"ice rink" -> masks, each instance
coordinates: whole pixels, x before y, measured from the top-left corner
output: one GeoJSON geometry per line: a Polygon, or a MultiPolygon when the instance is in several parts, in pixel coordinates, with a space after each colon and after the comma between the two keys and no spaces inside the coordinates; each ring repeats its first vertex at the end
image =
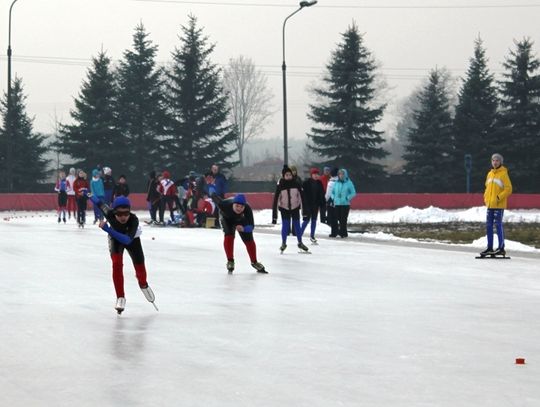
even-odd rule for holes
{"type": "Polygon", "coordinates": [[[92,224],[82,231],[72,223],[58,225],[52,212],[0,220],[2,334],[0,342],[0,406],[97,406],[101,407],[170,406],[378,406],[481,407],[540,406],[540,253],[511,252],[512,260],[474,260],[475,248],[373,241],[358,235],[343,241],[322,238],[310,255],[298,254],[292,239],[285,254],[279,255],[280,238],[275,231],[259,228],[254,231],[259,257],[270,274],[257,274],[251,267],[241,240],[236,238],[236,269],[233,275],[226,274],[221,230],[183,229],[144,226],[142,238],[150,284],[155,293],[158,313],[144,298],[137,285],[129,256],[124,255],[127,307],[121,317],[116,314],[106,234],[92,224]],[[516,358],[525,358],[525,365],[515,365],[516,358]]]}

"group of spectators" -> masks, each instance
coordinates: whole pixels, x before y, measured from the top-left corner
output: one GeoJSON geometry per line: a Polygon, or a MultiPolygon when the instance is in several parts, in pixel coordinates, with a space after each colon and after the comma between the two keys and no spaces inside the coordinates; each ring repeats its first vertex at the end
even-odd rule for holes
{"type": "Polygon", "coordinates": [[[330,237],[334,238],[339,236],[343,238],[348,237],[347,224],[351,201],[356,193],[354,185],[349,178],[346,169],[324,167],[322,176],[318,168],[311,168],[310,177],[304,181],[299,177],[295,166],[284,165],[282,172],[282,177],[278,182],[274,196],[272,208],[272,223],[277,224],[278,210],[282,220],[282,226],[281,230],[282,242],[280,249],[283,253],[287,246],[287,236],[291,233],[296,235],[299,249],[307,252],[307,248],[302,241],[302,236],[308,224],[311,224],[310,231],[310,241],[316,245],[317,241],[315,234],[319,212],[321,221],[330,225],[331,229],[330,237]],[[299,222],[302,215],[302,223],[299,222]]]}
{"type": "MultiPolygon", "coordinates": [[[[106,204],[110,205],[115,198],[121,196],[127,197],[130,192],[125,175],[120,175],[117,181],[114,180],[111,167],[98,167],[92,170],[92,179],[88,181],[86,172],[81,169],[70,168],[68,176],[63,170],[59,171],[54,190],[58,193],[57,207],[58,223],[62,222],[66,223],[66,215],[69,220],[72,215],[81,228],[86,222],[87,198],[88,192],[96,196],[106,204]]],[[[94,224],[98,222],[103,216],[101,211],[94,205],[94,224]]]]}
{"type": "Polygon", "coordinates": [[[219,170],[219,166],[214,163],[206,174],[199,174],[193,171],[183,178],[173,181],[170,172],[165,170],[160,173],[150,172],[147,184],[147,201],[151,219],[149,223],[159,225],[174,225],[182,227],[196,227],[205,225],[207,217],[215,218],[214,227],[219,228],[218,209],[211,197],[214,193],[223,199],[227,190],[227,181],[225,177],[219,170]],[[168,208],[170,215],[169,219],[165,220],[165,212],[168,208]]]}

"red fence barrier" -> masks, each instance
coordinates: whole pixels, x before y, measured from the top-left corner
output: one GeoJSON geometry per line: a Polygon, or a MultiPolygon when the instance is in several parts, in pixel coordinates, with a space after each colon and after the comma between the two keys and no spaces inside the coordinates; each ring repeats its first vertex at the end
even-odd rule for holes
{"type": "MultiPolygon", "coordinates": [[[[360,193],[352,200],[351,209],[374,210],[379,209],[394,209],[406,206],[418,208],[425,208],[432,206],[444,209],[453,209],[468,208],[483,205],[483,194],[438,194],[398,193],[360,193]]],[[[57,203],[57,194],[0,194],[0,211],[17,210],[55,210],[57,203]]],[[[540,194],[513,194],[509,199],[509,209],[540,209],[540,194]]],[[[247,200],[254,209],[267,209],[272,207],[273,193],[246,193],[247,200]]],[[[134,193],[129,196],[132,203],[132,207],[137,210],[142,210],[146,208],[146,194],[140,193],[134,193]]]]}

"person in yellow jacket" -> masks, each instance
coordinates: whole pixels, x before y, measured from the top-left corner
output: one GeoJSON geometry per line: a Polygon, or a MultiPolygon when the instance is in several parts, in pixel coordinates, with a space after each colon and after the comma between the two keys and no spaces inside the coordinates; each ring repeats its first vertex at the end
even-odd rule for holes
{"type": "Polygon", "coordinates": [[[496,153],[491,156],[492,169],[488,172],[485,183],[484,202],[487,208],[486,223],[487,243],[487,249],[480,253],[483,255],[488,255],[492,254],[499,255],[505,255],[503,223],[502,223],[504,211],[507,207],[507,199],[512,193],[512,185],[509,177],[507,168],[503,166],[503,155],[496,153]],[[493,251],[493,229],[495,223],[498,240],[498,248],[493,251]]]}

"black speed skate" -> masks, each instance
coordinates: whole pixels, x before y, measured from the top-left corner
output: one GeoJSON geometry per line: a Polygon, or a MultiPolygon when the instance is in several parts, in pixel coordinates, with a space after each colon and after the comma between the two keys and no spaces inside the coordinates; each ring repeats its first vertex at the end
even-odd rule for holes
{"type": "Polygon", "coordinates": [[[299,253],[311,254],[310,253],[309,248],[306,246],[301,242],[298,243],[299,253]]]}
{"type": "Polygon", "coordinates": [[[268,273],[265,269],[264,265],[262,263],[258,262],[252,262],[251,264],[253,268],[255,268],[258,273],[268,274],[266,273],[268,273]]]}
{"type": "Polygon", "coordinates": [[[288,246],[284,243],[280,246],[279,251],[280,249],[280,254],[284,254],[283,253],[287,247],[288,246]]]}
{"type": "Polygon", "coordinates": [[[232,274],[234,270],[235,266],[235,264],[234,260],[228,260],[226,265],[228,272],[228,274],[232,274]]]}
{"type": "Polygon", "coordinates": [[[475,258],[478,259],[510,259],[510,257],[506,256],[506,252],[504,248],[499,248],[495,250],[491,249],[488,248],[480,253],[481,254],[475,258]]]}

